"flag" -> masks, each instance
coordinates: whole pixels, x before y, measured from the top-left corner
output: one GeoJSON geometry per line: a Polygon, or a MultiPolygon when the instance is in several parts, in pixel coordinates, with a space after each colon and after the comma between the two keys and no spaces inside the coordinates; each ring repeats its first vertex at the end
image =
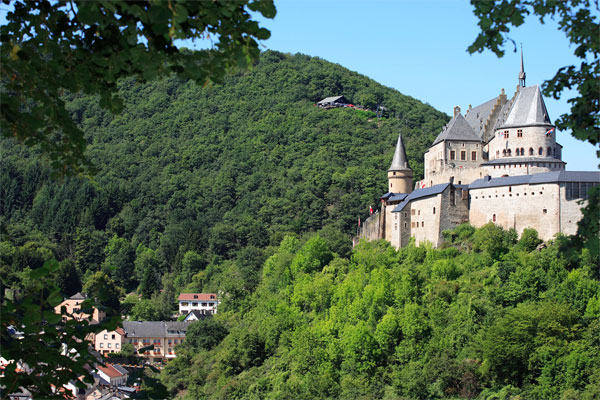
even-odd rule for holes
{"type": "Polygon", "coordinates": [[[426,186],[425,182],[422,182],[421,187],[421,188],[425,188],[426,186]]]}
{"type": "Polygon", "coordinates": [[[371,216],[373,213],[373,209],[371,205],[370,207],[370,210],[369,211],[371,216]]]}
{"type": "Polygon", "coordinates": [[[554,127],[550,129],[546,132],[546,136],[549,136],[554,133],[555,129],[554,127]]]}

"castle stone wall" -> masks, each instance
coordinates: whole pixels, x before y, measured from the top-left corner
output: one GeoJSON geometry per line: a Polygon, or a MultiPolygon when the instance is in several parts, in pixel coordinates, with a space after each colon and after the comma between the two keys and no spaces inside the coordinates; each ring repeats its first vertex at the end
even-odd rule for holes
{"type": "Polygon", "coordinates": [[[497,130],[494,137],[488,144],[490,160],[505,158],[503,151],[510,150],[510,157],[553,157],[560,161],[561,157],[561,146],[555,142],[555,133],[545,135],[549,128],[548,126],[533,126],[529,127],[511,128],[497,130]],[[517,155],[516,150],[524,148],[524,156],[517,155]],[[522,137],[518,137],[518,130],[522,130],[522,137]],[[505,138],[505,132],[508,132],[508,138],[505,138]],[[539,154],[540,148],[542,149],[542,154],[539,154]],[[534,151],[530,155],[530,149],[534,151]],[[550,154],[547,153],[550,148],[550,154]]]}
{"type": "Polygon", "coordinates": [[[515,229],[520,235],[526,227],[536,229],[540,238],[544,240],[550,240],[559,230],[559,217],[561,202],[559,195],[559,185],[552,183],[547,184],[507,186],[477,189],[470,189],[470,211],[469,215],[470,223],[477,228],[491,221],[505,229],[515,229]]]}
{"type": "Polygon", "coordinates": [[[483,161],[487,161],[483,159],[483,147],[482,143],[472,142],[445,141],[439,143],[432,147],[425,154],[425,167],[424,182],[426,187],[430,187],[438,184],[449,182],[450,178],[454,178],[454,183],[460,183],[467,184],[482,177],[480,165],[483,161]],[[452,159],[452,152],[454,152],[454,159],[452,159]],[[464,155],[465,160],[462,159],[464,155]]]}

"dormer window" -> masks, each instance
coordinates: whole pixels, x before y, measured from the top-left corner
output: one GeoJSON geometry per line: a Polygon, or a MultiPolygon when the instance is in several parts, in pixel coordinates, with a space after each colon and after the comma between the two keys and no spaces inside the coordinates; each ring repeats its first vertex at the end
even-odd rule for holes
{"type": "Polygon", "coordinates": [[[198,299],[198,296],[196,295],[194,295],[194,299],[198,299]]]}

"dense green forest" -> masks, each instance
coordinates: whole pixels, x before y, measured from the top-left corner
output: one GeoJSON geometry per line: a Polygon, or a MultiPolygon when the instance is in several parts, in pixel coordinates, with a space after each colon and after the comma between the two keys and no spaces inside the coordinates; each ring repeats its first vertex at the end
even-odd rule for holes
{"type": "Polygon", "coordinates": [[[427,105],[323,59],[267,51],[251,70],[226,77],[224,84],[202,87],[173,77],[142,85],[133,80],[122,81],[120,91],[127,109],[117,117],[101,109],[96,98],[67,94],[63,100],[88,139],[88,156],[98,170],[93,177],[55,177],[37,152],[3,138],[0,165],[1,279],[3,288],[26,289],[33,284],[33,271],[54,256],[61,264],[53,278],[65,295],[102,288],[114,307],[134,319],[153,320],[169,318],[181,291],[218,292],[222,300],[217,316],[192,324],[176,358],[163,369],[152,389],[157,398],[248,398],[525,399],[597,399],[600,395],[600,288],[597,263],[586,250],[572,249],[564,236],[542,245],[535,232],[527,229],[521,238],[491,224],[477,230],[465,224],[446,234],[446,243],[439,249],[411,245],[397,252],[386,241],[362,242],[353,250],[351,240],[359,216],[365,217],[387,187],[386,176],[398,134],[402,133],[416,180],[423,176],[422,155],[449,117],[427,105]],[[366,108],[387,107],[382,119],[370,112],[345,108],[322,110],[314,104],[324,97],[341,94],[366,108]]]}
{"type": "Polygon", "coordinates": [[[97,98],[71,95],[64,99],[76,123],[84,130],[89,144],[87,154],[98,171],[92,178],[54,178],[34,151],[3,138],[0,171],[2,234],[2,281],[5,287],[26,288],[30,271],[52,255],[62,263],[56,279],[65,294],[71,294],[99,279],[110,279],[119,290],[141,292],[145,300],[139,305],[130,297],[137,318],[156,319],[169,314],[174,302],[170,299],[182,290],[217,291],[243,300],[259,283],[262,264],[286,235],[320,231],[345,244],[344,255],[349,254],[349,236],[355,229],[357,220],[386,190],[386,176],[398,134],[403,133],[416,175],[422,175],[422,155],[448,117],[431,107],[339,66],[317,58],[267,51],[253,69],[226,78],[223,84],[203,87],[173,77],[142,85],[132,79],[121,82],[120,92],[127,109],[117,117],[102,109],[97,98]],[[355,103],[373,108],[380,104],[388,108],[385,117],[378,120],[372,112],[349,109],[321,110],[313,104],[325,97],[342,94],[355,103]]]}
{"type": "Polygon", "coordinates": [[[447,242],[441,250],[411,245],[396,252],[386,241],[361,242],[347,259],[333,252],[330,241],[315,234],[300,238],[286,237],[273,255],[265,262],[259,287],[237,310],[217,314],[213,319],[195,322],[177,356],[162,372],[162,381],[171,395],[178,394],[186,398],[301,399],[324,398],[357,399],[540,399],[597,399],[600,395],[600,288],[597,265],[586,250],[580,253],[567,251],[568,239],[562,236],[542,247],[535,231],[526,230],[519,241],[514,231],[505,231],[491,223],[477,230],[465,224],[447,234],[447,242]]]}

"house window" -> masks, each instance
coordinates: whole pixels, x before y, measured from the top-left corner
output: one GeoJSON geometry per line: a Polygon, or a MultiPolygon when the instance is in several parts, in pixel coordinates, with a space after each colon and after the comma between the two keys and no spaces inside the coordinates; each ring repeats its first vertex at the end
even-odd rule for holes
{"type": "Polygon", "coordinates": [[[182,302],[180,303],[182,307],[187,307],[188,306],[188,302],[182,302]]]}
{"type": "Polygon", "coordinates": [[[115,334],[112,334],[111,337],[112,340],[116,339],[115,338],[115,334]]]}
{"type": "Polygon", "coordinates": [[[456,157],[455,152],[453,149],[450,153],[450,160],[455,160],[456,157]]]}
{"type": "Polygon", "coordinates": [[[119,346],[119,343],[116,343],[115,345],[115,349],[116,347],[118,350],[119,346]]]}
{"type": "Polygon", "coordinates": [[[504,138],[507,139],[509,138],[509,131],[507,130],[505,131],[504,132],[504,138]]]}
{"type": "Polygon", "coordinates": [[[517,129],[517,137],[520,138],[522,137],[522,129],[517,129]]]}
{"type": "Polygon", "coordinates": [[[99,347],[102,348],[104,347],[104,343],[100,343],[99,347]]]}
{"type": "Polygon", "coordinates": [[[198,305],[198,303],[197,302],[193,302],[192,305],[193,307],[197,307],[198,305]]]}
{"type": "Polygon", "coordinates": [[[474,161],[478,160],[477,159],[477,153],[476,151],[472,151],[471,159],[474,161]]]}
{"type": "Polygon", "coordinates": [[[111,348],[112,347],[110,342],[109,344],[108,342],[107,347],[107,348],[111,348]]]}
{"type": "Polygon", "coordinates": [[[207,306],[207,303],[204,302],[203,304],[202,302],[202,306],[205,307],[207,306]]]}
{"type": "Polygon", "coordinates": [[[104,339],[107,340],[108,338],[108,334],[104,334],[104,339]]]}
{"type": "Polygon", "coordinates": [[[466,160],[466,151],[461,151],[461,160],[464,161],[466,160]]]}

